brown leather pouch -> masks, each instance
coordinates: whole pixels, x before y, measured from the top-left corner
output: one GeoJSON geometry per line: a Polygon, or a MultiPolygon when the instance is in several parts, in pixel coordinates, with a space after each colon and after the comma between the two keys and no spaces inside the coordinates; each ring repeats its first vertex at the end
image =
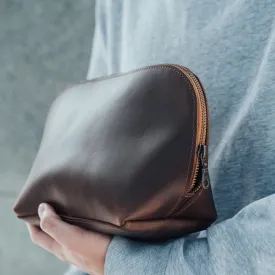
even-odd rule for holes
{"type": "Polygon", "coordinates": [[[127,73],[114,75],[97,79],[72,87],[65,92],[54,102],[49,113],[40,147],[27,181],[13,209],[19,218],[36,225],[40,225],[37,210],[40,203],[46,202],[52,205],[64,221],[88,229],[111,234],[151,240],[183,236],[207,228],[216,218],[216,212],[213,200],[208,171],[208,112],[206,95],[198,78],[189,69],[179,66],[166,64],[147,67],[127,73]]]}

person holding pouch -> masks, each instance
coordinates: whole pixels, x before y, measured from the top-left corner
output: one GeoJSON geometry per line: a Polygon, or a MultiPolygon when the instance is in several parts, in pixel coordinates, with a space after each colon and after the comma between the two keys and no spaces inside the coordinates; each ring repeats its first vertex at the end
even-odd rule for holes
{"type": "Polygon", "coordinates": [[[163,0],[115,1],[101,0],[96,2],[96,25],[92,53],[88,75],[88,79],[160,63],[177,63],[190,68],[200,77],[206,89],[209,103],[211,127],[210,132],[209,167],[214,198],[218,214],[217,222],[199,234],[159,243],[144,243],[117,236],[113,237],[75,227],[62,221],[55,213],[53,208],[46,204],[40,205],[38,212],[41,219],[41,230],[28,225],[32,241],[47,250],[63,261],[73,265],[67,274],[78,274],[137,275],[141,274],[152,275],[249,274],[274,274],[275,266],[275,161],[275,107],[275,0],[233,0],[201,0],[173,1],[163,0]]]}

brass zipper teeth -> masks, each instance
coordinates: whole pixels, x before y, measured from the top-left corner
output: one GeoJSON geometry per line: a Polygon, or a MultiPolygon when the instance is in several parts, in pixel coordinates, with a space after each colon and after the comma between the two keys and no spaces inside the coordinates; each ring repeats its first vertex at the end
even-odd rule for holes
{"type": "MultiPolygon", "coordinates": [[[[198,145],[201,144],[205,145],[207,136],[207,126],[208,122],[207,117],[207,109],[205,95],[201,84],[198,80],[196,76],[188,69],[184,67],[175,65],[172,65],[184,73],[184,74],[190,81],[193,85],[194,89],[197,94],[199,98],[200,106],[201,110],[200,114],[202,115],[202,122],[201,128],[200,139],[199,144],[197,144],[196,148],[198,148],[198,145]]],[[[195,193],[201,188],[201,184],[200,184],[193,190],[197,183],[197,179],[199,171],[199,165],[200,167],[198,156],[197,156],[194,174],[193,180],[187,190],[187,193],[195,193]]]]}
{"type": "Polygon", "coordinates": [[[189,187],[188,186],[187,193],[195,193],[200,189],[201,185],[197,185],[199,186],[193,190],[195,185],[196,185],[196,183],[199,171],[199,161],[197,161],[194,174],[193,180],[189,187]]]}

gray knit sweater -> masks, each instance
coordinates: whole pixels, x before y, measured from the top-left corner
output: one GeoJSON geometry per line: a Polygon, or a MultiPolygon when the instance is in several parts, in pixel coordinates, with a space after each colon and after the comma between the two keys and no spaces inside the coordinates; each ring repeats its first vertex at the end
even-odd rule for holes
{"type": "Polygon", "coordinates": [[[160,244],[145,244],[119,237],[114,238],[109,248],[106,263],[106,275],[152,275],[247,274],[275,274],[275,162],[273,158],[275,154],[275,0],[269,0],[165,0],[151,0],[115,1],[99,0],[97,4],[96,30],[88,78],[119,72],[127,71],[135,68],[158,63],[177,63],[189,67],[200,77],[206,88],[209,101],[211,125],[210,142],[210,170],[214,196],[219,218],[217,222],[198,237],[188,237],[160,244]]]}

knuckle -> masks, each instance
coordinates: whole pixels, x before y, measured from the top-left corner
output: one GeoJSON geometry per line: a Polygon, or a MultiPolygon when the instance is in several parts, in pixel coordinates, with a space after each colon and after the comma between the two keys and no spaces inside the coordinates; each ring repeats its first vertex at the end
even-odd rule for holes
{"type": "Polygon", "coordinates": [[[49,216],[45,216],[42,220],[41,219],[40,226],[43,231],[47,231],[51,230],[50,231],[54,230],[55,226],[55,223],[53,218],[49,216]]]}

